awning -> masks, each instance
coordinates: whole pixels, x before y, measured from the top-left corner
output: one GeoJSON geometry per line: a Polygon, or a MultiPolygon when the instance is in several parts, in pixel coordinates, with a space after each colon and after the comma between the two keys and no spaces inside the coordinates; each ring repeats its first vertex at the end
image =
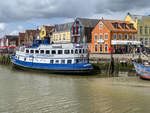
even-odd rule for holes
{"type": "Polygon", "coordinates": [[[140,45],[142,43],[139,41],[135,41],[121,40],[112,40],[111,43],[111,45],[140,45]]]}

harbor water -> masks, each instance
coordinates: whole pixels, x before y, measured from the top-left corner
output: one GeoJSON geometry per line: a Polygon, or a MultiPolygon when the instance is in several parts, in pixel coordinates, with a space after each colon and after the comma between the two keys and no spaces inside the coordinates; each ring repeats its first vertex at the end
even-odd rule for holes
{"type": "Polygon", "coordinates": [[[120,73],[119,77],[109,77],[98,75],[87,76],[63,75],[50,74],[34,72],[28,72],[14,69],[10,66],[1,65],[0,68],[0,113],[148,113],[150,110],[150,81],[140,80],[135,74],[131,74],[131,72],[129,77],[127,73],[120,73]]]}

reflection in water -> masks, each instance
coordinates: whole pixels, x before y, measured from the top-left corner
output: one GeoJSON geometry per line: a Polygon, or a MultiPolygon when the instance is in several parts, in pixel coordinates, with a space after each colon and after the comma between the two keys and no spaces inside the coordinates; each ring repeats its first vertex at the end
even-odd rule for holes
{"type": "Polygon", "coordinates": [[[100,75],[92,76],[68,76],[51,74],[37,73],[33,73],[15,70],[10,67],[0,66],[0,113],[59,113],[147,113],[147,111],[150,111],[149,103],[150,99],[150,81],[146,81],[142,80],[135,76],[130,77],[121,75],[121,77],[101,78],[100,75]]]}

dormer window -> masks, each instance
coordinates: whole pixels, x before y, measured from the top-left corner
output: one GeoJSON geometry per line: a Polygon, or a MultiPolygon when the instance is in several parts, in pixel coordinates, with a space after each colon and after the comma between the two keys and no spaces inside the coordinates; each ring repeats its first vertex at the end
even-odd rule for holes
{"type": "Polygon", "coordinates": [[[113,27],[117,29],[118,27],[118,23],[116,22],[117,23],[112,23],[112,25],[115,26],[113,27]]]}
{"type": "Polygon", "coordinates": [[[128,25],[130,29],[134,29],[134,28],[133,24],[128,24],[128,25]]]}
{"type": "Polygon", "coordinates": [[[122,23],[120,24],[124,30],[125,28],[126,30],[126,23],[122,23]]]}

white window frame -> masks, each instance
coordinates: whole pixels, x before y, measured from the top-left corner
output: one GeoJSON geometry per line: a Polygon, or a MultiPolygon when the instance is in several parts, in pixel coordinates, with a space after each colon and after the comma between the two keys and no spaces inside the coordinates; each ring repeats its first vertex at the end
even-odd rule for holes
{"type": "Polygon", "coordinates": [[[98,35],[96,33],[94,36],[94,40],[97,41],[98,39],[98,35]],[[96,35],[97,39],[95,37],[96,35]]]}
{"type": "Polygon", "coordinates": [[[133,34],[129,34],[129,40],[133,40],[133,34]],[[130,36],[131,36],[131,37],[130,36]],[[132,38],[131,38],[132,37],[132,38]]]}
{"type": "Polygon", "coordinates": [[[122,35],[121,32],[118,36],[118,40],[123,40],[122,39],[122,35]],[[121,35],[121,39],[120,38],[121,35]]]}
{"type": "Polygon", "coordinates": [[[99,47],[101,53],[102,51],[103,53],[103,44],[100,44],[100,49],[99,47]],[[102,46],[102,50],[101,52],[101,48],[102,46]]]}
{"type": "Polygon", "coordinates": [[[106,52],[108,52],[108,43],[106,43],[104,45],[104,51],[106,52]],[[107,51],[105,49],[106,46],[105,45],[107,44],[107,51]]]}
{"type": "Polygon", "coordinates": [[[103,34],[101,32],[100,34],[99,37],[100,35],[100,40],[103,40],[103,34]],[[102,36],[102,37],[101,38],[101,36],[102,36]]]}
{"type": "Polygon", "coordinates": [[[115,32],[113,35],[113,40],[116,40],[117,40],[117,34],[115,32]],[[114,36],[116,36],[116,38],[114,39],[114,36]]]}
{"type": "Polygon", "coordinates": [[[66,34],[64,32],[63,36],[63,40],[66,40],[66,34]]]}
{"type": "Polygon", "coordinates": [[[99,29],[102,30],[103,28],[103,24],[101,22],[99,25],[99,29]]]}
{"type": "Polygon", "coordinates": [[[130,39],[129,38],[128,34],[125,34],[124,37],[125,41],[126,40],[130,39]],[[127,39],[126,38],[127,35],[127,39]]]}
{"type": "Polygon", "coordinates": [[[104,39],[107,40],[108,40],[108,33],[105,33],[104,35],[104,39]],[[107,39],[106,37],[107,34],[107,39]]]}
{"type": "Polygon", "coordinates": [[[149,38],[147,37],[145,39],[144,45],[147,47],[149,45],[149,38]],[[147,41],[147,44],[146,44],[146,41],[147,41]],[[147,40],[146,40],[147,39],[147,40]]]}

